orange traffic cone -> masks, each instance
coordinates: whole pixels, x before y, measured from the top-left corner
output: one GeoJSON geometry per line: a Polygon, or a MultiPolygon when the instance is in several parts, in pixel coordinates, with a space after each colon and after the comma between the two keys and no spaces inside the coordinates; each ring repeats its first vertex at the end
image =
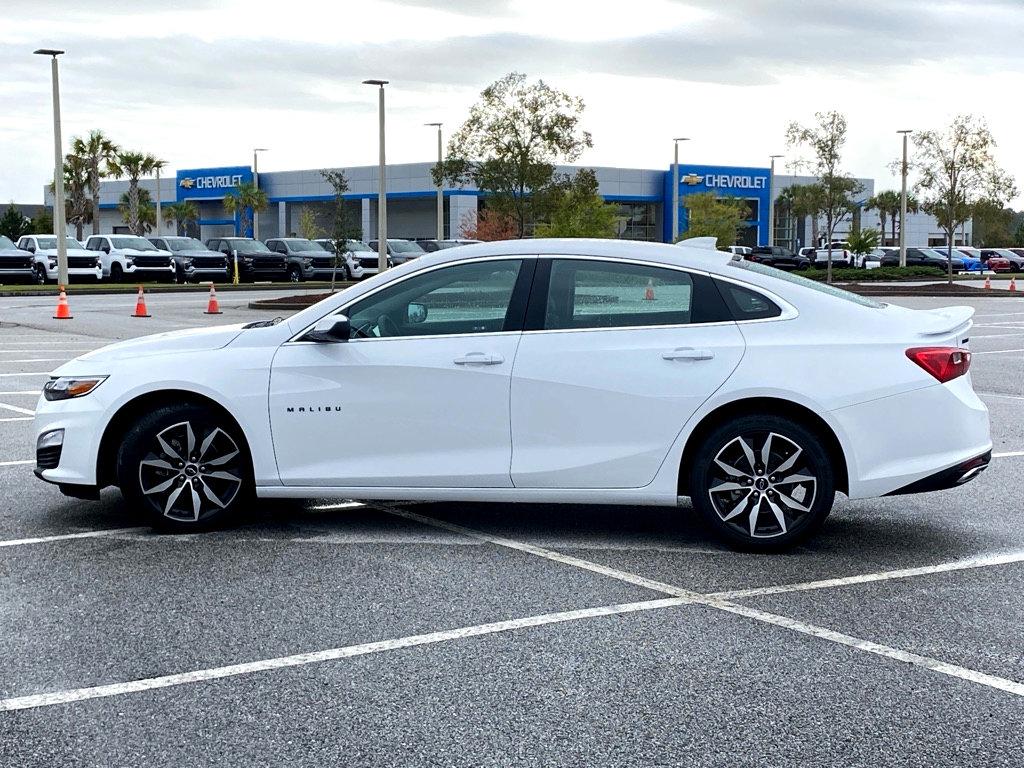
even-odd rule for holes
{"type": "Polygon", "coordinates": [[[210,292],[209,296],[208,307],[204,314],[211,315],[216,315],[223,314],[219,307],[214,284],[211,281],[210,288],[210,292]]]}
{"type": "Polygon", "coordinates": [[[73,317],[70,312],[70,309],[66,293],[64,286],[60,286],[59,297],[55,315],[54,314],[53,319],[72,319],[73,317]]]}
{"type": "Polygon", "coordinates": [[[983,288],[984,287],[985,290],[990,290],[991,288],[991,284],[990,277],[986,276],[983,288]]]}
{"type": "Polygon", "coordinates": [[[644,296],[644,300],[649,301],[655,300],[655,293],[654,289],[653,280],[649,279],[646,287],[644,296]]]}
{"type": "Polygon", "coordinates": [[[143,288],[140,284],[138,287],[137,302],[135,310],[131,317],[147,318],[152,316],[148,312],[145,301],[143,288]]]}
{"type": "Polygon", "coordinates": [[[1014,277],[1011,277],[1008,290],[1011,292],[1016,292],[1017,290],[1015,279],[1014,277]]]}

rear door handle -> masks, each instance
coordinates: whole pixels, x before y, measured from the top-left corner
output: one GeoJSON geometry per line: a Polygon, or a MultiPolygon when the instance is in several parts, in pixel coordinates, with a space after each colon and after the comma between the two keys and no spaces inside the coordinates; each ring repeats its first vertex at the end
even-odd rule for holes
{"type": "Polygon", "coordinates": [[[477,352],[472,352],[456,358],[452,361],[457,365],[497,365],[504,362],[504,358],[500,354],[477,352]]]}
{"type": "Polygon", "coordinates": [[[710,349],[702,348],[678,348],[671,351],[667,351],[662,354],[663,359],[668,360],[691,360],[696,361],[713,359],[714,354],[710,349]]]}

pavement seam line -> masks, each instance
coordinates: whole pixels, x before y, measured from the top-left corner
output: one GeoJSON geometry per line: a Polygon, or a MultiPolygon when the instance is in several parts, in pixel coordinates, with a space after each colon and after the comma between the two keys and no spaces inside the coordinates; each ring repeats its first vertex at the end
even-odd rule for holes
{"type": "Polygon", "coordinates": [[[145,527],[130,527],[128,528],[106,529],[66,534],[57,534],[49,536],[6,540],[0,540],[0,548],[68,540],[91,538],[96,538],[128,533],[135,533],[149,529],[145,527]]]}
{"type": "Polygon", "coordinates": [[[24,415],[34,416],[36,411],[18,406],[11,405],[4,403],[0,403],[0,409],[10,410],[10,411],[24,415]]]}
{"type": "Polygon", "coordinates": [[[693,604],[702,605],[780,627],[950,676],[1024,697],[1024,684],[863,639],[780,615],[731,602],[711,594],[702,594],[646,579],[634,574],[576,558],[567,557],[559,553],[501,537],[496,537],[477,531],[383,505],[373,505],[388,513],[481,538],[492,543],[553,560],[569,565],[584,564],[578,566],[590,571],[633,584],[646,581],[650,589],[659,589],[658,585],[668,588],[667,594],[686,593],[693,604]]]}
{"type": "Polygon", "coordinates": [[[202,682],[255,673],[301,666],[408,648],[585,619],[670,608],[690,604],[689,599],[676,597],[619,604],[532,616],[386,640],[237,664],[104,685],[0,699],[0,712],[38,708],[202,682]]]}

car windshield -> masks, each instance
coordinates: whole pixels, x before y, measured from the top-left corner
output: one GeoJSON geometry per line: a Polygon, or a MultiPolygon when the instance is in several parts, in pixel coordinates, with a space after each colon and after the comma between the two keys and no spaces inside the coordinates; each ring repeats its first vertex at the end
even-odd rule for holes
{"type": "Polygon", "coordinates": [[[320,252],[325,250],[320,244],[304,240],[287,240],[286,242],[291,251],[296,252],[302,252],[311,251],[320,252]]]}
{"type": "Polygon", "coordinates": [[[176,250],[208,250],[199,240],[194,238],[182,237],[175,237],[173,238],[166,238],[166,242],[169,248],[176,250]]]}
{"type": "MultiPolygon", "coordinates": [[[[41,250],[52,250],[57,248],[57,239],[54,235],[47,237],[37,237],[37,247],[41,250]]],[[[83,246],[79,241],[69,236],[66,240],[65,246],[67,249],[82,250],[83,246]]]]}
{"type": "Polygon", "coordinates": [[[0,249],[6,250],[15,248],[15,244],[7,237],[3,235],[0,235],[0,249]]]}
{"type": "Polygon", "coordinates": [[[248,252],[271,252],[269,248],[262,242],[250,239],[226,239],[230,249],[248,252]]]}
{"type": "Polygon", "coordinates": [[[356,240],[347,240],[346,245],[347,249],[352,252],[359,252],[363,251],[368,252],[375,252],[364,242],[356,240]]]}
{"type": "Polygon", "coordinates": [[[781,270],[755,262],[743,260],[729,261],[729,266],[768,276],[786,282],[794,284],[866,307],[873,308],[882,308],[886,305],[824,283],[796,275],[791,272],[781,270]]]}
{"type": "Polygon", "coordinates": [[[392,250],[397,253],[425,253],[425,251],[417,244],[413,242],[404,240],[388,240],[389,244],[392,250]]]}
{"type": "Polygon", "coordinates": [[[114,248],[121,249],[128,249],[142,251],[154,251],[159,250],[147,240],[141,237],[112,237],[111,242],[114,248]]]}

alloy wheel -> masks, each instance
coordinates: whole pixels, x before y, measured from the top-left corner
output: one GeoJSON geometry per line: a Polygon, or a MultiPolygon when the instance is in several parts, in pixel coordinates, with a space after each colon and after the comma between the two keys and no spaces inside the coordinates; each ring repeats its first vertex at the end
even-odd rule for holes
{"type": "Polygon", "coordinates": [[[243,486],[242,455],[235,440],[222,429],[214,426],[199,426],[198,431],[189,420],[165,428],[156,435],[148,453],[139,463],[138,474],[142,494],[164,517],[180,522],[198,522],[227,507],[234,501],[243,486]]]}
{"type": "Polygon", "coordinates": [[[818,477],[806,451],[791,439],[775,432],[752,432],[735,437],[717,453],[708,472],[707,492],[715,512],[720,519],[744,535],[753,538],[771,538],[786,534],[811,513],[817,493],[818,477]]]}

